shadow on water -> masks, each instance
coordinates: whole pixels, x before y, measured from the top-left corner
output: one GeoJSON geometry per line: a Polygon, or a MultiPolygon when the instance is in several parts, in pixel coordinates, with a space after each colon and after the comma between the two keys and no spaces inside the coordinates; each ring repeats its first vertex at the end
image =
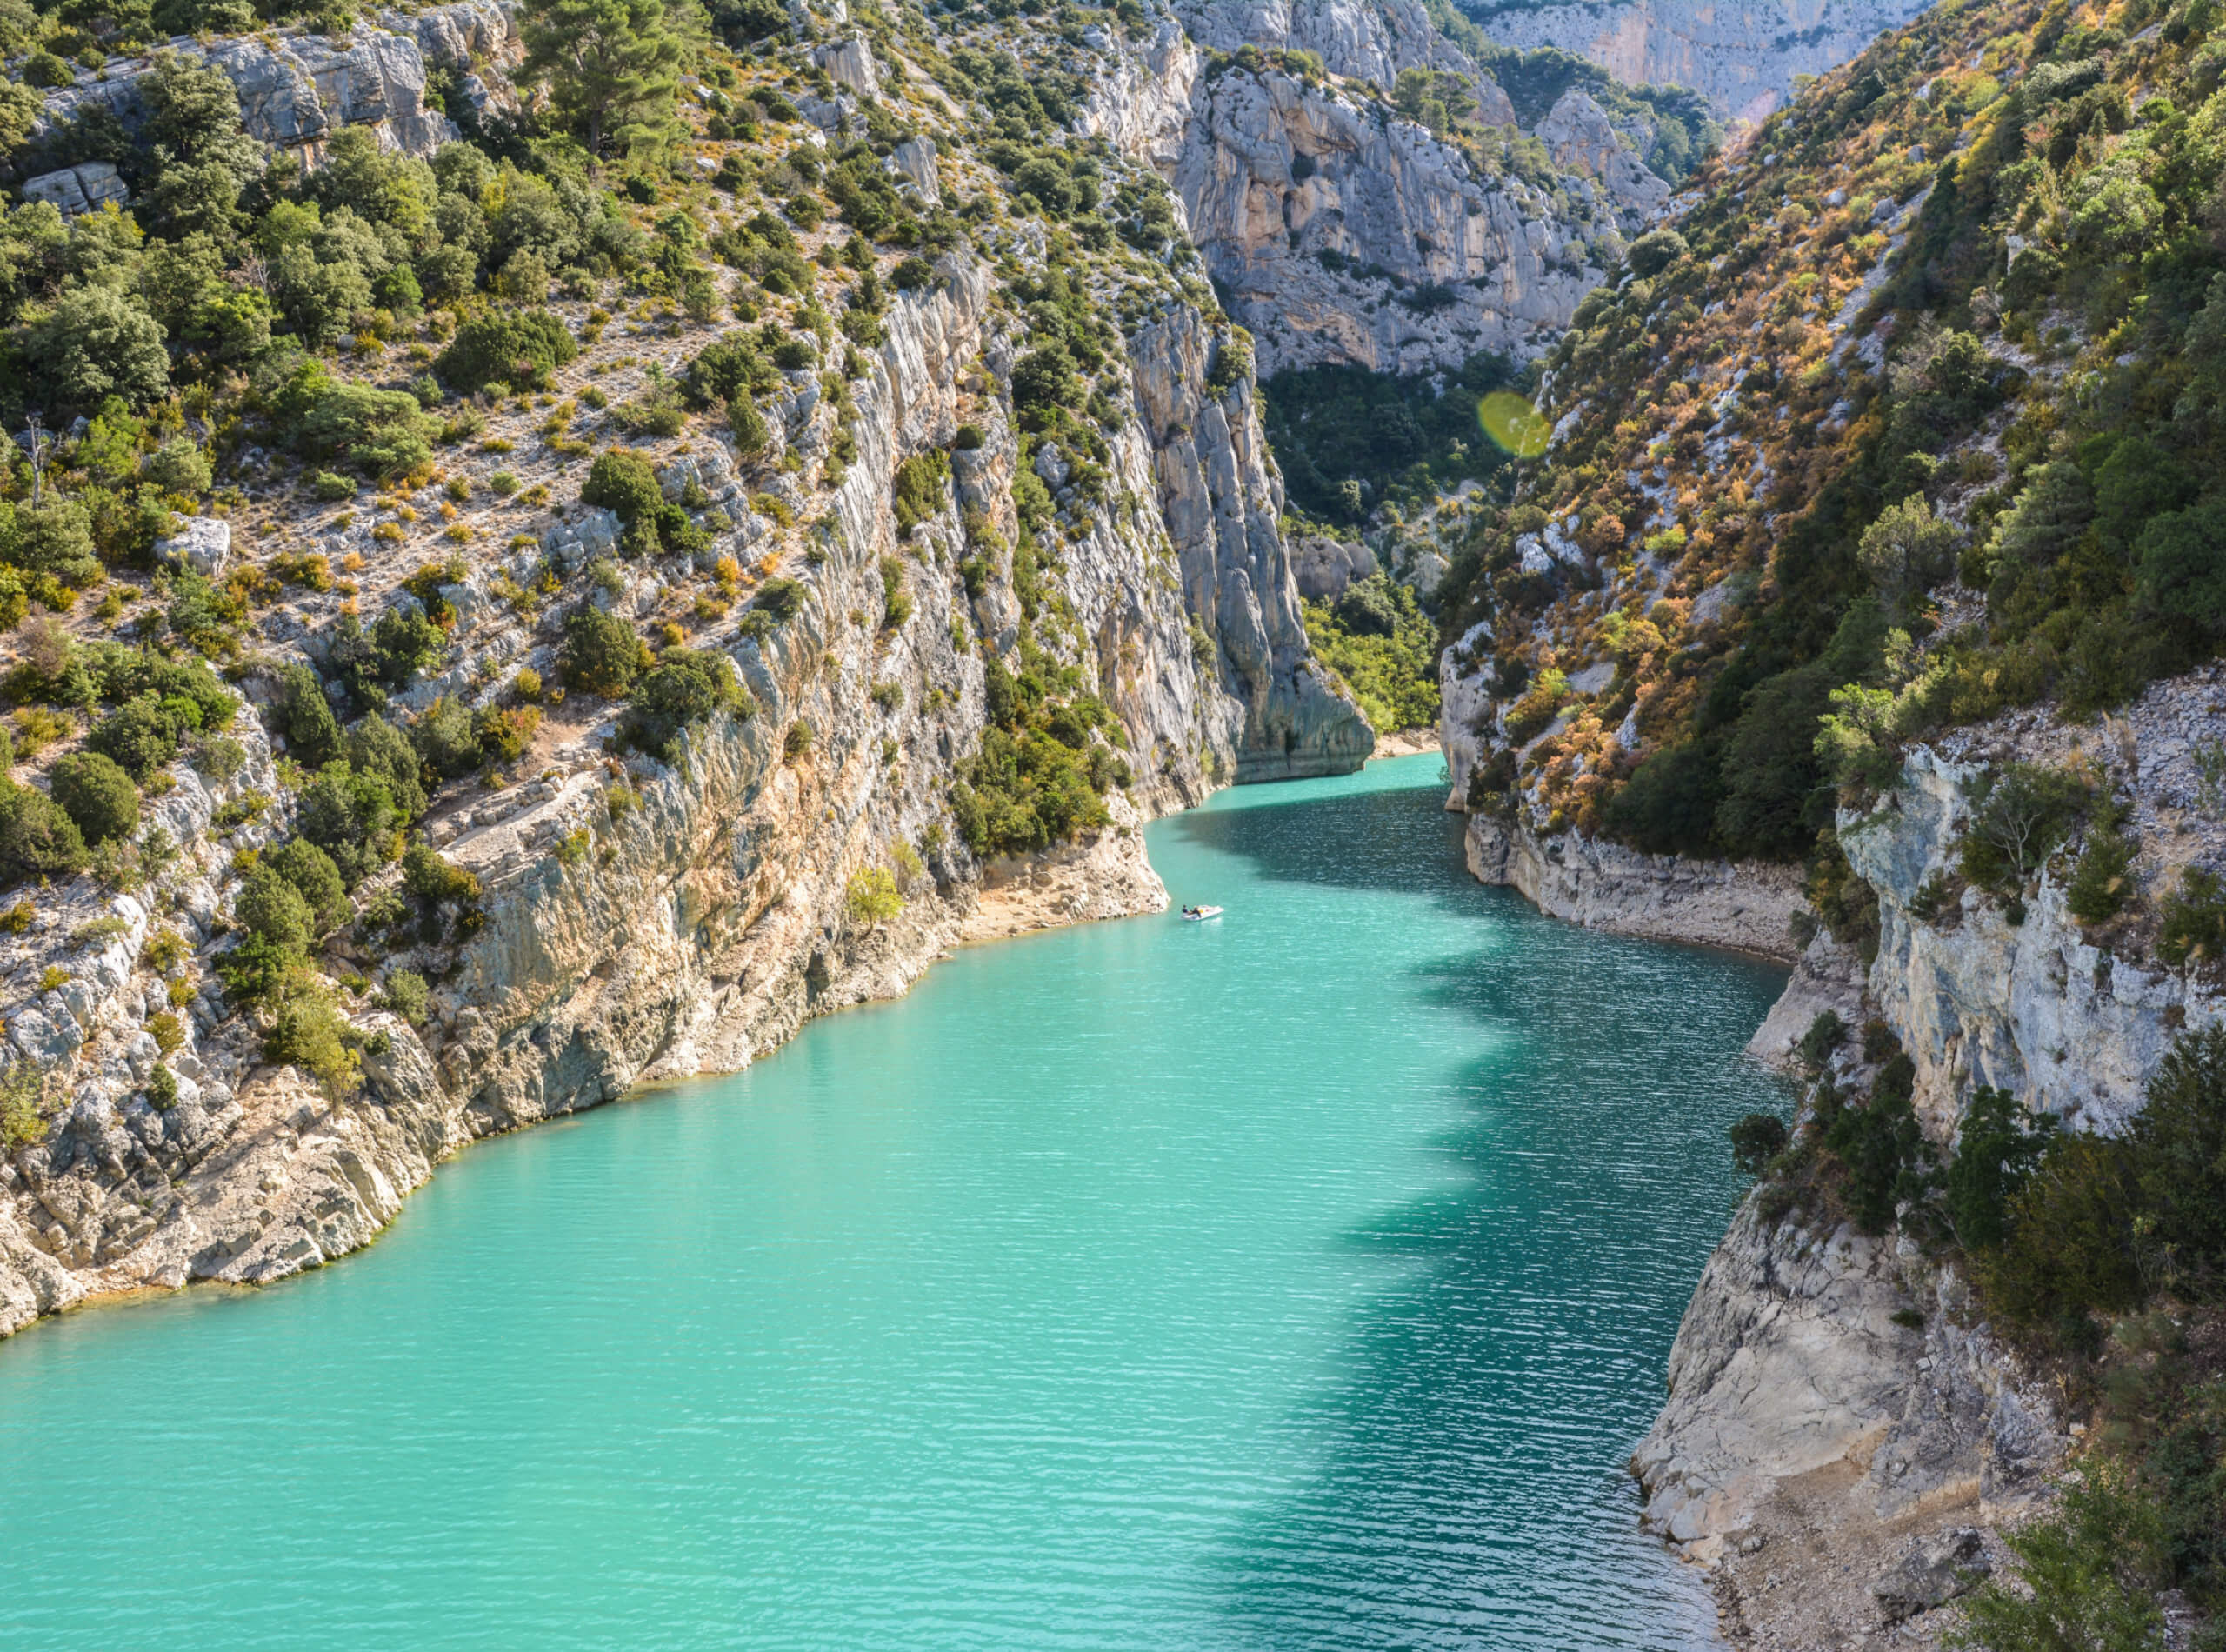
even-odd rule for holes
{"type": "Polygon", "coordinates": [[[1196,814],[1177,827],[1191,841],[1247,859],[1263,878],[1375,889],[1391,880],[1480,923],[1480,944],[1409,966],[1417,999],[1475,1029],[1479,1050],[1449,1078],[1466,1122],[1436,1143],[1452,1173],[1447,1186],[1348,1233],[1344,1242],[1409,1264],[1356,1316],[1342,1356],[1344,1376],[1296,1422],[1325,1446],[1313,1482],[1253,1517],[1218,1558],[1221,1601],[1232,1632],[1261,1647],[1685,1648],[1713,1645],[1713,1612],[1699,1583],[1636,1529],[1637,1499],[1622,1462],[1658,1406],[1669,1345],[1701,1265],[1737,1199],[1723,1130],[1741,1112],[1782,1103],[1771,1082],[1737,1056],[1783,974],[1724,955],[1603,937],[1543,920],[1513,894],[1475,884],[1460,859],[1461,823],[1424,788],[1196,814]]]}

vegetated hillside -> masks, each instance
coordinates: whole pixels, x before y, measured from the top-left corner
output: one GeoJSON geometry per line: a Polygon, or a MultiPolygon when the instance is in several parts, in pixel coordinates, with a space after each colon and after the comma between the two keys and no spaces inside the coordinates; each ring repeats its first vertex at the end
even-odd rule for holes
{"type": "Polygon", "coordinates": [[[1000,857],[1045,856],[1040,921],[1137,909],[1164,898],[1138,854],[1136,821],[1230,781],[1355,769],[1372,736],[1307,650],[1243,336],[1221,312],[1158,173],[1081,128],[1086,104],[1121,122],[1125,64],[1165,22],[1142,9],[723,8],[710,19],[645,0],[503,9],[471,0],[368,25],[336,11],[250,34],[245,10],[7,11],[6,172],[26,198],[0,216],[0,416],[44,430],[0,467],[0,591],[8,773],[0,783],[0,1329],[123,1284],[275,1278],[354,1249],[463,1140],[608,1099],[645,1074],[736,1068],[820,1008],[901,989],[970,919],[1000,857]]]}
{"type": "Polygon", "coordinates": [[[2226,629],[2219,603],[2222,344],[2219,57],[2202,15],[2147,17],[1975,6],[1946,8],[1871,50],[1763,129],[1741,163],[1704,168],[1683,218],[1633,246],[1623,277],[1590,296],[1540,378],[1559,437],[1469,547],[1443,590],[1450,674],[1468,685],[1480,762],[1463,768],[1473,806],[1523,809],[1543,828],[1605,832],[1647,849],[1790,859],[1811,853],[1830,821],[1834,779],[1862,780],[1899,741],[2051,698],[2078,716],[2122,703],[2147,681],[2209,656],[2226,629]]]}
{"type": "Polygon", "coordinates": [[[1948,5],[1818,83],[1734,161],[1703,168],[1676,223],[1634,243],[1618,280],[1589,297],[1538,383],[1556,437],[1476,532],[1443,590],[1450,751],[1462,800],[1510,832],[1591,834],[1654,850],[1807,862],[1814,914],[1870,972],[1863,1026],[1821,1015],[1801,1050],[1813,1083],[1795,1130],[1753,1120],[1740,1150],[1763,1178],[1750,1234],[1855,1231],[1891,1239],[1921,1278],[1966,1281],[1973,1296],[1949,1316],[2009,1336],[2087,1436],[2060,1510],[2012,1541],[2019,1576],[1968,1603],[1971,1645],[2163,1644],[2164,1592],[2178,1589],[2207,1635],[2222,1612],[2218,1142],[2226,1132],[2226,1057],[2214,1021],[2226,910],[2218,876],[2215,662],[2226,621],[2226,13],[2204,0],[2176,6],[1948,5]],[[2067,1624],[2117,1626],[2083,1642],[2067,1624]]]}

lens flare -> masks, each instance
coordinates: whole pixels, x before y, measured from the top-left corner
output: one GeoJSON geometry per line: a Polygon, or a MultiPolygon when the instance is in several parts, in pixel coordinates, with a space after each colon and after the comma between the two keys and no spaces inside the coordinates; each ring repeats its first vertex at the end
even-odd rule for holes
{"type": "Polygon", "coordinates": [[[1486,395],[1478,404],[1478,416],[1483,430],[1499,447],[1517,457],[1533,457],[1544,451],[1552,431],[1550,423],[1526,398],[1514,392],[1503,390],[1486,395]]]}

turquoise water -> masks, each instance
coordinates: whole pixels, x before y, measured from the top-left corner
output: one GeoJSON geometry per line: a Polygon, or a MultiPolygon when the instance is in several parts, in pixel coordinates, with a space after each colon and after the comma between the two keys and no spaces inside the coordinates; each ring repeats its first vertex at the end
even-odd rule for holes
{"type": "Polygon", "coordinates": [[[1733,1058],[1781,980],[1749,962],[1570,930],[1466,878],[1429,757],[1336,781],[1247,789],[1150,829],[1151,852],[1175,898],[1225,903],[1218,925],[1143,917],[970,950],[937,967],[906,1000],[824,1019],[758,1067],[478,1147],[444,1168],[369,1253],[259,1294],[202,1290],[68,1316],[0,1347],[0,1646],[50,1649],[1011,1649],[1685,1648],[1708,1644],[1712,1615],[1697,1582],[1640,1535],[1621,1461],[1656,1410],[1676,1320],[1737,1194],[1723,1127],[1777,1094],[1733,1058]]]}

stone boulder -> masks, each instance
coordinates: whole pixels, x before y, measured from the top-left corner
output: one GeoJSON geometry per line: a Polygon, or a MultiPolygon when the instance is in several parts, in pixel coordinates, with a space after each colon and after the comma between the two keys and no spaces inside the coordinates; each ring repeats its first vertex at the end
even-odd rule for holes
{"type": "Polygon", "coordinates": [[[129,203],[129,192],[113,164],[103,162],[90,162],[34,177],[23,185],[22,193],[25,202],[43,201],[56,205],[65,216],[77,216],[112,202],[120,206],[129,203]]]}
{"type": "Polygon", "coordinates": [[[1603,110],[1581,90],[1565,91],[1533,134],[1545,145],[1556,166],[1603,183],[1620,209],[1643,215],[1657,211],[1672,193],[1668,183],[1653,173],[1626,147],[1603,110]]]}
{"type": "Polygon", "coordinates": [[[577,518],[553,525],[543,536],[543,550],[554,567],[568,576],[597,557],[610,556],[615,551],[621,530],[616,514],[603,507],[590,507],[577,518]]]}
{"type": "Polygon", "coordinates": [[[1969,1591],[1992,1573],[1992,1564],[1984,1553],[1982,1533],[1969,1527],[1955,1529],[1913,1541],[1902,1556],[1874,1578],[1869,1588],[1884,1622],[1896,1623],[1938,1607],[1969,1591]]]}
{"type": "Polygon", "coordinates": [[[1289,541],[1292,572],[1301,596],[1310,601],[1333,600],[1343,594],[1350,585],[1378,571],[1375,555],[1363,543],[1341,540],[1323,535],[1303,535],[1289,541]]]}
{"type": "Polygon", "coordinates": [[[157,541],[154,550],[158,560],[175,566],[182,566],[209,578],[219,576],[229,561],[232,532],[228,523],[217,518],[198,517],[190,519],[179,534],[157,541]]]}
{"type": "Polygon", "coordinates": [[[840,85],[861,97],[876,100],[880,94],[878,75],[870,47],[862,37],[855,37],[814,49],[811,54],[812,61],[840,85]]]}
{"type": "Polygon", "coordinates": [[[885,163],[892,174],[910,182],[923,203],[931,207],[942,204],[936,164],[936,152],[933,138],[917,136],[896,146],[885,163]]]}

